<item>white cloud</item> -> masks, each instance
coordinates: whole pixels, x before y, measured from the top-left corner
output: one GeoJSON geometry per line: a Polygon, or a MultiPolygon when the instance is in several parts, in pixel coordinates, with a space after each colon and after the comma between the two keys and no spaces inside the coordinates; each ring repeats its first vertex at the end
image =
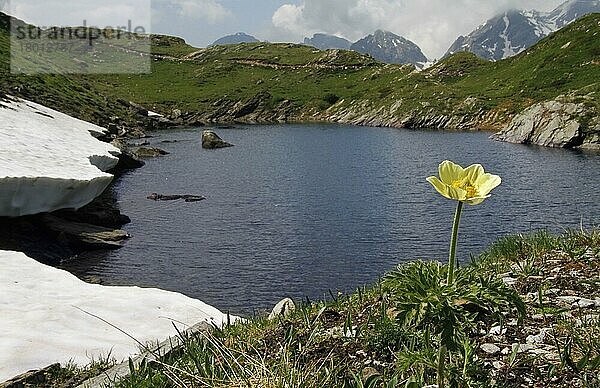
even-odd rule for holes
{"type": "Polygon", "coordinates": [[[419,45],[428,57],[437,58],[443,55],[447,49],[459,35],[468,33],[488,19],[500,12],[510,8],[548,10],[563,2],[559,0],[502,0],[492,1],[470,0],[429,0],[425,2],[418,0],[303,0],[298,4],[284,4],[273,14],[272,21],[275,30],[271,32],[272,38],[283,36],[297,41],[316,32],[324,32],[342,36],[353,41],[357,40],[378,29],[385,29],[406,37],[419,45]]]}
{"type": "Polygon", "coordinates": [[[169,0],[178,10],[178,16],[181,17],[202,20],[210,24],[215,24],[224,21],[232,16],[231,12],[216,0],[169,0]]]}
{"type": "Polygon", "coordinates": [[[134,26],[141,26],[149,30],[151,19],[151,5],[150,0],[106,0],[101,2],[93,0],[80,0],[76,2],[60,0],[14,0],[8,2],[8,10],[11,14],[28,22],[41,26],[51,26],[82,25],[84,20],[88,26],[106,27],[111,26],[126,26],[130,20],[134,26]]]}

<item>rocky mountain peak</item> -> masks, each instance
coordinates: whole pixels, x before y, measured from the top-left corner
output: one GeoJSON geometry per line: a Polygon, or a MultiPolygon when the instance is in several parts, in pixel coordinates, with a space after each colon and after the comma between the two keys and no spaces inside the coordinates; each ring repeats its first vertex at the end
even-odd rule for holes
{"type": "Polygon", "coordinates": [[[550,12],[542,12],[534,10],[528,11],[513,9],[495,16],[466,36],[460,36],[447,51],[446,56],[461,51],[469,51],[484,59],[495,61],[507,58],[517,54],[532,46],[544,37],[585,15],[595,12],[600,12],[600,0],[569,0],[550,12]]]}
{"type": "Polygon", "coordinates": [[[373,34],[369,35],[353,44],[350,48],[355,51],[370,55],[377,60],[388,63],[401,64],[412,64],[416,66],[421,66],[428,61],[418,46],[411,41],[405,38],[388,31],[380,30],[376,30],[373,34]]]}

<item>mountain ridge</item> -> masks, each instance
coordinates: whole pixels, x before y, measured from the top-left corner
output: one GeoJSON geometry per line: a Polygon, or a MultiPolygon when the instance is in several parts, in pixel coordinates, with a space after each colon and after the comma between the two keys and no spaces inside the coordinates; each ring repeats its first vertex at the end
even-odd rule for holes
{"type": "Polygon", "coordinates": [[[388,31],[380,30],[376,30],[375,32],[359,40],[351,45],[350,49],[354,51],[372,56],[376,60],[386,63],[395,64],[411,64],[421,68],[428,60],[419,47],[413,42],[405,38],[388,31]]]}
{"type": "Polygon", "coordinates": [[[459,36],[447,51],[444,57],[460,51],[469,51],[486,60],[497,61],[519,54],[536,43],[543,38],[589,13],[600,12],[600,0],[569,0],[549,12],[527,11],[512,9],[491,18],[466,36],[459,36]]]}

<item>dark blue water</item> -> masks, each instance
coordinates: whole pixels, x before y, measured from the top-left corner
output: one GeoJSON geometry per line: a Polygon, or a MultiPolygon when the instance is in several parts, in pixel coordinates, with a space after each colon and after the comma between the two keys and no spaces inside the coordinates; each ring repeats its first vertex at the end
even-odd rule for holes
{"type": "Polygon", "coordinates": [[[446,158],[465,165],[477,162],[503,178],[503,183],[484,204],[464,208],[458,251],[463,262],[502,235],[545,228],[556,231],[571,227],[598,225],[600,218],[600,154],[498,143],[488,140],[489,133],[466,133],[316,125],[246,126],[218,131],[221,136],[237,146],[228,149],[202,150],[199,129],[157,133],[150,144],[170,151],[170,156],[149,160],[145,168],[124,175],[114,186],[122,211],[134,221],[125,228],[133,237],[123,249],[82,263],[85,273],[99,276],[108,284],[151,286],[181,292],[233,313],[243,314],[269,308],[283,297],[316,299],[328,295],[328,291],[349,290],[375,281],[398,263],[419,258],[446,260],[455,203],[439,196],[424,178],[437,174],[437,164],[446,158]],[[148,201],[146,197],[153,192],[164,194],[201,194],[208,199],[198,203],[148,201]],[[168,144],[163,140],[179,140],[168,144]]]}

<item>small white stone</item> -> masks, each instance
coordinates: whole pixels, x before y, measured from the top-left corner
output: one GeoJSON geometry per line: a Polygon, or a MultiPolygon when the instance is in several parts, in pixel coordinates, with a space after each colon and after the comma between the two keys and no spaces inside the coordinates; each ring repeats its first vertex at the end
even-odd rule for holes
{"type": "Polygon", "coordinates": [[[492,335],[502,335],[506,334],[507,330],[506,328],[502,328],[502,327],[498,325],[491,328],[489,334],[492,335]]]}
{"type": "Polygon", "coordinates": [[[575,302],[574,302],[572,306],[575,308],[579,307],[580,308],[592,308],[596,306],[596,301],[588,299],[582,298],[575,302]]]}
{"type": "Polygon", "coordinates": [[[503,281],[505,285],[510,286],[516,285],[517,279],[510,277],[505,277],[501,279],[503,281]]]}
{"type": "Polygon", "coordinates": [[[498,353],[502,350],[497,345],[489,343],[486,343],[481,345],[481,350],[488,354],[493,355],[498,353]]]}
{"type": "Polygon", "coordinates": [[[284,317],[288,316],[291,312],[295,310],[295,305],[293,301],[289,298],[285,298],[276,304],[268,318],[270,320],[274,319],[277,317],[284,317]]]}
{"type": "Polygon", "coordinates": [[[551,332],[551,329],[547,328],[543,328],[545,329],[541,329],[540,333],[536,335],[529,335],[526,339],[527,344],[543,344],[549,332],[551,332]]]}

